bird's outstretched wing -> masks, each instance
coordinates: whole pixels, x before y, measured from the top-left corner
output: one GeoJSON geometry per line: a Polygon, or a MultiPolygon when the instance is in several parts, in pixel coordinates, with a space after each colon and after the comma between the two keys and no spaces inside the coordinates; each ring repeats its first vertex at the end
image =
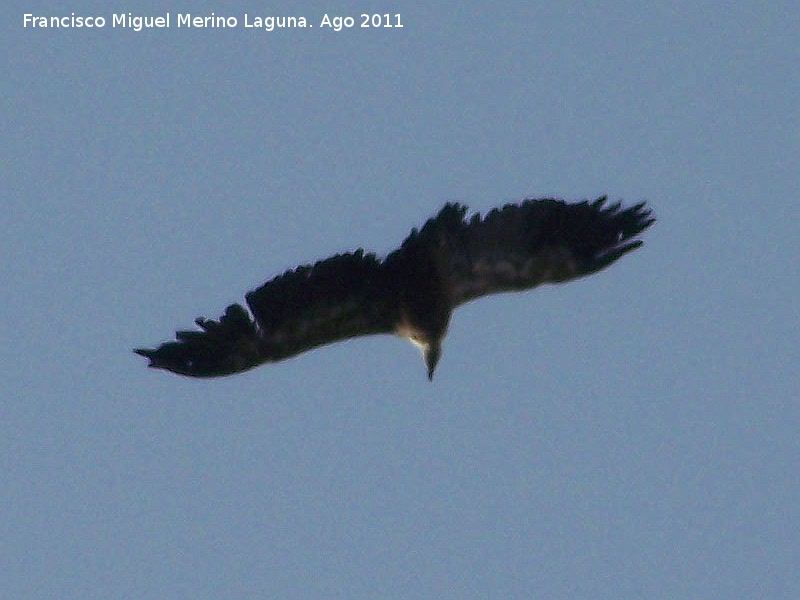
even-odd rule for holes
{"type": "Polygon", "coordinates": [[[360,251],[337,255],[310,265],[301,266],[276,277],[261,287],[247,294],[246,299],[253,317],[239,304],[230,305],[218,320],[198,318],[195,322],[201,330],[176,332],[176,341],[166,342],[154,349],[135,349],[136,353],[148,358],[151,366],[194,377],[210,377],[231,374],[247,370],[265,362],[281,360],[318,346],[357,336],[391,332],[396,319],[396,308],[380,262],[372,255],[360,251]]]}
{"type": "Polygon", "coordinates": [[[622,210],[620,202],[605,207],[606,196],[591,202],[567,203],[556,199],[530,200],[494,209],[482,217],[477,214],[465,221],[466,208],[457,204],[448,204],[435,219],[440,232],[439,243],[446,249],[442,254],[447,262],[445,270],[452,307],[487,294],[528,289],[543,283],[564,282],[599,271],[642,244],[636,237],[654,222],[644,202],[622,210]]]}

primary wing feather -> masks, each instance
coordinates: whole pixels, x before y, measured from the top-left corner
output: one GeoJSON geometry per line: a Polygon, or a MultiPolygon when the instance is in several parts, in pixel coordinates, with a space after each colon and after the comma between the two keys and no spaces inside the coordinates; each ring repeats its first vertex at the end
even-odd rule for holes
{"type": "Polygon", "coordinates": [[[643,202],[622,211],[620,203],[605,206],[606,197],[601,197],[595,201],[570,204],[555,199],[529,200],[492,210],[483,217],[476,215],[466,222],[463,218],[466,209],[457,205],[449,205],[450,211],[443,215],[446,232],[441,241],[446,247],[448,282],[451,303],[455,306],[487,294],[528,289],[540,284],[562,282],[587,275],[606,267],[626,253],[640,246],[642,242],[633,238],[654,222],[643,202]]]}

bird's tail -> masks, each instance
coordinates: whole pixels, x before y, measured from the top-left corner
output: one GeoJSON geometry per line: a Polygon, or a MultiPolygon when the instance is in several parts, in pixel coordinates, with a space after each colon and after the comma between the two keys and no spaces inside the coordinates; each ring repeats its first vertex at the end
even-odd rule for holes
{"type": "Polygon", "coordinates": [[[163,343],[156,349],[135,348],[134,352],[149,359],[149,367],[168,370],[178,374],[194,377],[212,377],[232,374],[247,370],[264,362],[263,354],[260,350],[260,337],[257,327],[246,310],[238,304],[232,304],[217,321],[199,317],[194,322],[202,329],[198,331],[180,331],[176,333],[176,341],[163,343]]]}

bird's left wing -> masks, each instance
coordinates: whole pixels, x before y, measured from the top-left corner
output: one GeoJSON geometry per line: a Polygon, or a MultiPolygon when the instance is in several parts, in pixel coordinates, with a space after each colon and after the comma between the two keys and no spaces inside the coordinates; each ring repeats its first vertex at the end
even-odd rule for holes
{"type": "Polygon", "coordinates": [[[553,199],[529,200],[492,210],[483,217],[477,214],[468,220],[464,219],[466,208],[456,204],[449,204],[440,212],[435,221],[445,263],[444,271],[453,307],[486,294],[529,289],[539,284],[563,282],[599,271],[642,244],[636,237],[655,221],[643,202],[622,210],[620,202],[605,207],[606,198],[602,197],[593,202],[568,203],[553,199]]]}

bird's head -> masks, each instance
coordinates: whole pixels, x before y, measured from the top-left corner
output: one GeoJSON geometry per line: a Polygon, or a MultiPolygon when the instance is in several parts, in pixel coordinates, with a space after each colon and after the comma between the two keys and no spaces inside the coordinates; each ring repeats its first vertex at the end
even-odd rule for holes
{"type": "Polygon", "coordinates": [[[431,338],[418,333],[407,334],[407,339],[420,350],[426,365],[427,371],[428,379],[432,380],[435,369],[441,356],[441,338],[431,338]]]}
{"type": "Polygon", "coordinates": [[[423,348],[423,356],[427,369],[428,379],[432,381],[433,375],[441,356],[441,340],[437,340],[427,343],[423,348]]]}

